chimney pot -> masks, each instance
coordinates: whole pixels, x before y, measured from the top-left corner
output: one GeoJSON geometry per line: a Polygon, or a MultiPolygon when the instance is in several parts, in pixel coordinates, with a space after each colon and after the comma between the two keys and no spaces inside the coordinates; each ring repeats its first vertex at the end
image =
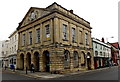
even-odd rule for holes
{"type": "Polygon", "coordinates": [[[73,10],[70,10],[70,13],[73,13],[73,10]]]}

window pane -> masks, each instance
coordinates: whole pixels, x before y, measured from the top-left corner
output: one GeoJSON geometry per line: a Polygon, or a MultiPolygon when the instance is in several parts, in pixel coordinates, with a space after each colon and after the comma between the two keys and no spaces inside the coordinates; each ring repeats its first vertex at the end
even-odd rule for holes
{"type": "Polygon", "coordinates": [[[75,28],[72,28],[72,41],[75,42],[75,28]]]}
{"type": "Polygon", "coordinates": [[[22,46],[25,46],[25,34],[23,34],[22,39],[22,46]]]}
{"type": "Polygon", "coordinates": [[[29,32],[29,44],[32,44],[32,32],[29,32]]]}
{"type": "Polygon", "coordinates": [[[40,41],[40,28],[38,29],[36,29],[36,42],[39,43],[40,41]]]}
{"type": "Polygon", "coordinates": [[[49,25],[47,25],[45,26],[46,30],[46,40],[50,40],[50,29],[49,25]]]}
{"type": "Polygon", "coordinates": [[[63,24],[63,39],[67,40],[67,25],[63,24]]]}

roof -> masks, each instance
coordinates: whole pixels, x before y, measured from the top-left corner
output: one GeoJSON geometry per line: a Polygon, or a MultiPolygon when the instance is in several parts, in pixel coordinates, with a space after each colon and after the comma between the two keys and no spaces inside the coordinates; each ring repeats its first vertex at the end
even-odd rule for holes
{"type": "MultiPolygon", "coordinates": [[[[89,22],[83,19],[84,19],[73,13],[70,12],[70,10],[68,10],[63,7],[55,2],[47,7],[45,8],[37,8],[37,7],[32,7],[28,11],[21,22],[19,23],[19,26],[17,27],[17,31],[20,28],[24,26],[25,26],[25,25],[22,25],[27,16],[32,9],[44,10],[43,11],[46,11],[50,13],[42,13],[46,15],[43,15],[39,17],[36,20],[33,21],[31,21],[31,23],[36,21],[42,18],[42,17],[49,15],[49,14],[53,13],[53,10],[54,12],[58,12],[59,11],[59,14],[61,11],[59,10],[59,8],[63,9],[64,11],[69,12],[74,16],[74,18],[71,15],[70,16],[68,16],[68,13],[66,14],[66,16],[70,17],[70,18],[75,20],[76,19],[77,22],[79,22],[89,28],[92,29],[92,27],[89,26],[90,24],[89,22]],[[55,9],[57,9],[55,10],[55,9]],[[80,20],[78,21],[78,20],[80,20]],[[56,11],[57,10],[57,11],[56,11]],[[70,16],[71,16],[71,17],[70,16]],[[78,19],[78,20],[77,19],[78,19]]],[[[28,24],[30,24],[29,22],[28,24]]],[[[65,15],[65,13],[64,14],[65,15]]],[[[63,11],[62,11],[63,12],[63,11]]],[[[62,14],[62,13],[61,13],[62,14]]],[[[27,24],[26,25],[27,25],[27,24]]]]}
{"type": "Polygon", "coordinates": [[[112,46],[118,49],[119,47],[119,43],[117,42],[113,43],[110,43],[112,46]]]}
{"type": "Polygon", "coordinates": [[[111,48],[111,46],[106,43],[103,42],[98,39],[92,38],[92,42],[94,42],[107,47],[111,48]]]}

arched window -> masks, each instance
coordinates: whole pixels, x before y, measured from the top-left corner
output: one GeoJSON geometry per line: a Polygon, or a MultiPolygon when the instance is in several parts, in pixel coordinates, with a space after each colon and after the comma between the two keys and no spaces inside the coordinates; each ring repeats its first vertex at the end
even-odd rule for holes
{"type": "Polygon", "coordinates": [[[74,60],[74,67],[78,67],[79,63],[78,60],[78,52],[76,51],[75,50],[73,54],[74,60]]]}
{"type": "Polygon", "coordinates": [[[86,63],[86,59],[85,54],[86,53],[82,52],[81,57],[81,66],[85,66],[86,63]]]}
{"type": "Polygon", "coordinates": [[[70,54],[68,50],[65,50],[64,53],[64,64],[65,68],[69,68],[70,66],[70,54]]]}

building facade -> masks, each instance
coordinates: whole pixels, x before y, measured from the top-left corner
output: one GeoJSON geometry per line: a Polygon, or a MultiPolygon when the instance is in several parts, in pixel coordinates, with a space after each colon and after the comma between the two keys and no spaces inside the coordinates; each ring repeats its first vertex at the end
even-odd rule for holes
{"type": "Polygon", "coordinates": [[[9,51],[9,40],[3,40],[5,41],[1,41],[1,52],[0,52],[2,56],[2,67],[6,67],[4,66],[8,67],[9,65],[8,59],[9,51]]]}
{"type": "Polygon", "coordinates": [[[0,67],[3,67],[2,56],[2,41],[0,41],[0,67]]]}
{"type": "Polygon", "coordinates": [[[21,69],[25,70],[26,68],[30,69],[30,65],[33,61],[33,63],[35,67],[35,71],[48,72],[57,72],[61,73],[68,72],[80,71],[81,70],[94,69],[93,52],[92,46],[91,31],[90,23],[83,19],[73,13],[73,10],[68,10],[64,8],[60,5],[56,3],[54,3],[49,6],[45,8],[35,8],[33,7],[29,9],[29,10],[23,19],[19,24],[18,29],[17,27],[18,33],[18,45],[17,64],[17,69],[21,69]]]}
{"type": "Polygon", "coordinates": [[[94,64],[95,68],[99,68],[109,66],[111,63],[111,46],[97,39],[93,38],[92,41],[93,45],[94,59],[94,64]]]}
{"type": "Polygon", "coordinates": [[[119,51],[119,46],[118,42],[114,42],[116,43],[110,43],[110,44],[112,48],[111,50],[112,54],[112,63],[116,65],[120,64],[120,60],[119,51]]]}
{"type": "Polygon", "coordinates": [[[9,54],[8,59],[9,57],[9,68],[11,64],[15,66],[16,69],[16,60],[18,47],[18,34],[17,30],[13,32],[9,37],[10,41],[9,46],[9,52],[10,50],[9,54]]]}

